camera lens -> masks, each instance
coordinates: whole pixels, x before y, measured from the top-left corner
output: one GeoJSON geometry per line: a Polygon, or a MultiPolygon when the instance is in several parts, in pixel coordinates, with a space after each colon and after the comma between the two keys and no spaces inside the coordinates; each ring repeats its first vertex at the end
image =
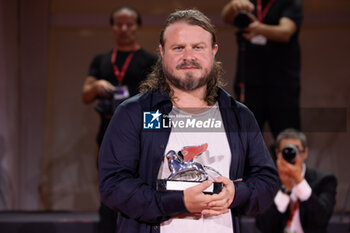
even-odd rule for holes
{"type": "Polygon", "coordinates": [[[295,157],[299,155],[299,151],[297,146],[289,144],[284,147],[281,152],[282,153],[282,157],[288,162],[292,164],[296,163],[295,162],[295,157]]]}
{"type": "Polygon", "coordinates": [[[241,29],[246,28],[252,21],[248,14],[248,12],[244,11],[242,11],[238,13],[235,17],[233,23],[233,25],[241,29]]]}

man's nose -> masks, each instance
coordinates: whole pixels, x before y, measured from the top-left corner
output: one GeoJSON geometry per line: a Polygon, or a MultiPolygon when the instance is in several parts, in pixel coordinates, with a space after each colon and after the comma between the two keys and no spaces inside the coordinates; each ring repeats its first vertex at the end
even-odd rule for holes
{"type": "Polygon", "coordinates": [[[128,29],[128,25],[126,24],[122,24],[121,29],[122,31],[126,31],[128,29]]]}
{"type": "Polygon", "coordinates": [[[193,49],[187,48],[184,49],[183,58],[185,60],[194,60],[195,56],[194,58],[194,54],[192,50],[193,49]]]}

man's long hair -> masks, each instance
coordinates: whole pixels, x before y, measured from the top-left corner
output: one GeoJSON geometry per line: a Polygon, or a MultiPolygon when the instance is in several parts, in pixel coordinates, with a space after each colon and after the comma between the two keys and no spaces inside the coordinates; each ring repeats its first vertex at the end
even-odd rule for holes
{"type": "MultiPolygon", "coordinates": [[[[166,22],[165,26],[161,32],[160,37],[160,44],[164,49],[164,33],[167,27],[177,22],[184,22],[190,25],[195,25],[201,27],[212,35],[212,46],[214,47],[216,43],[215,29],[208,18],[204,14],[197,10],[184,10],[182,11],[177,11],[171,14],[168,18],[166,22]]],[[[152,73],[149,74],[147,79],[143,82],[141,84],[139,88],[140,92],[143,93],[149,91],[153,91],[160,90],[161,93],[169,95],[170,99],[173,95],[173,92],[170,87],[166,80],[166,77],[163,70],[162,59],[160,55],[158,60],[153,69],[152,73]]],[[[205,101],[210,105],[215,104],[217,98],[217,94],[218,88],[224,86],[223,81],[220,79],[223,73],[222,62],[215,61],[213,65],[213,71],[209,74],[210,78],[207,84],[207,87],[205,101]]]]}

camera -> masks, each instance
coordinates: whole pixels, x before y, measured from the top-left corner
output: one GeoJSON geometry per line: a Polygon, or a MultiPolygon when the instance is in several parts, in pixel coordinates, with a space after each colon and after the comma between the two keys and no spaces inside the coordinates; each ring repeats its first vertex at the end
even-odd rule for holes
{"type": "Polygon", "coordinates": [[[116,85],[115,90],[106,92],[111,96],[108,98],[99,98],[98,104],[95,106],[95,110],[101,114],[103,116],[111,116],[119,105],[120,104],[129,97],[129,92],[127,87],[125,86],[117,86],[116,85]]]}
{"type": "Polygon", "coordinates": [[[252,19],[250,17],[248,12],[244,11],[241,11],[237,13],[233,21],[233,25],[239,28],[240,29],[246,28],[252,21],[252,19]]]}
{"type": "Polygon", "coordinates": [[[292,164],[296,163],[295,162],[295,158],[299,155],[299,150],[297,146],[291,144],[287,144],[289,145],[284,146],[281,152],[283,158],[288,162],[292,164]]]}

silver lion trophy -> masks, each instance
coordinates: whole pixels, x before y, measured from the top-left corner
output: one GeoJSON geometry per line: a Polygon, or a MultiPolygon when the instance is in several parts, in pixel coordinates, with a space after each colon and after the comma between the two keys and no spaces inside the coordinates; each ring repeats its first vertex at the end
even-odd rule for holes
{"type": "MultiPolygon", "coordinates": [[[[200,155],[207,150],[208,144],[207,143],[197,146],[188,146],[183,148],[179,151],[177,153],[173,150],[171,150],[166,153],[166,157],[168,161],[168,166],[171,173],[168,178],[164,179],[157,179],[157,191],[181,191],[185,189],[196,185],[204,181],[221,175],[218,171],[208,166],[202,164],[198,162],[193,161],[194,158],[200,155]]],[[[207,189],[203,192],[208,194],[219,193],[221,192],[223,184],[217,182],[213,182],[213,184],[207,189]]]]}

